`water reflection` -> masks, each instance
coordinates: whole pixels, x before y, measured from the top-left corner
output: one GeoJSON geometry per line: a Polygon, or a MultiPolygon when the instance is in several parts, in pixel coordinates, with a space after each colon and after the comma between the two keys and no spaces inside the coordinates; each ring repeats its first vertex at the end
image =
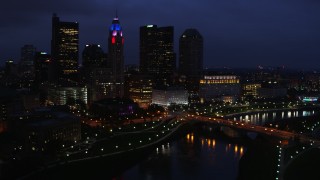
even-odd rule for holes
{"type": "MultiPolygon", "coordinates": [[[[226,144],[225,147],[225,153],[229,153],[230,150],[233,149],[233,156],[236,157],[240,159],[242,156],[244,152],[244,146],[243,146],[236,144],[226,144]]],[[[207,150],[214,150],[216,147],[216,139],[213,138],[209,138],[197,137],[201,143],[201,147],[203,148],[205,146],[207,150]]],[[[196,143],[194,141],[195,135],[192,133],[190,133],[186,135],[186,139],[188,144],[192,144],[196,143]]]]}
{"type": "Polygon", "coordinates": [[[238,172],[238,164],[240,159],[246,150],[246,147],[240,144],[227,142],[216,136],[215,137],[192,132],[192,133],[187,134],[182,138],[169,144],[160,145],[157,150],[135,166],[122,174],[120,178],[123,179],[236,179],[238,172]]]}
{"type": "Polygon", "coordinates": [[[315,115],[313,114],[316,112],[312,111],[281,111],[277,112],[264,112],[253,114],[245,115],[241,115],[233,117],[234,120],[239,120],[244,122],[251,123],[257,125],[263,125],[267,122],[269,121],[273,121],[277,119],[293,118],[298,117],[315,115]]]}

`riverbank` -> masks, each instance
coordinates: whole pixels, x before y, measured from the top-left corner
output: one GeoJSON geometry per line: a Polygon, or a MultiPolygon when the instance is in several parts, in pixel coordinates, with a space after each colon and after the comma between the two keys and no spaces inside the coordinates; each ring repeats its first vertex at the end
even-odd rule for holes
{"type": "Polygon", "coordinates": [[[107,154],[102,154],[98,156],[87,158],[75,160],[69,160],[61,161],[49,167],[44,167],[39,171],[24,177],[21,179],[70,179],[101,179],[101,173],[104,173],[104,179],[109,179],[135,164],[138,161],[146,157],[146,155],[155,150],[159,146],[166,143],[177,136],[184,132],[188,125],[189,124],[181,123],[173,130],[158,140],[153,142],[146,145],[123,151],[117,153],[107,154]]]}

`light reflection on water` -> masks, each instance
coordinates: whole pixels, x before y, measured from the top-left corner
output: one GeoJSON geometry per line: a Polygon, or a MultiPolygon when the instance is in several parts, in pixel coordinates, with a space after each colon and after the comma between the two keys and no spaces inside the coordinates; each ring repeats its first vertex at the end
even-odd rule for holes
{"type": "Polygon", "coordinates": [[[258,125],[264,125],[266,122],[275,120],[281,118],[281,119],[298,117],[315,115],[313,114],[316,112],[312,111],[284,111],[280,112],[267,112],[259,113],[248,115],[242,115],[233,117],[234,120],[238,120],[258,125]]]}
{"type": "MultiPolygon", "coordinates": [[[[241,158],[244,152],[244,146],[239,145],[235,144],[226,144],[225,152],[228,153],[230,149],[234,148],[234,156],[237,157],[241,158]]],[[[206,148],[210,150],[214,150],[216,146],[216,140],[213,138],[208,138],[198,137],[201,142],[201,147],[206,146],[206,148]]],[[[186,135],[186,139],[187,143],[192,144],[194,144],[194,134],[192,133],[190,133],[186,135]]]]}
{"type": "Polygon", "coordinates": [[[158,149],[144,160],[122,174],[122,179],[236,179],[238,171],[238,164],[240,159],[246,151],[246,147],[236,143],[229,143],[223,140],[205,136],[194,133],[188,133],[184,137],[169,144],[164,144],[159,146],[158,149]]]}

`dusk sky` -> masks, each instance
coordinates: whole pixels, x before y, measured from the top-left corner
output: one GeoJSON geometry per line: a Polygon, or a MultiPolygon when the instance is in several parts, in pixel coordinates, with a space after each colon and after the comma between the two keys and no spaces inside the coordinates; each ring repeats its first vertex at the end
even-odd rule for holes
{"type": "Polygon", "coordinates": [[[107,45],[108,30],[117,9],[120,22],[123,28],[125,40],[125,64],[139,64],[139,26],[153,24],[160,26],[175,26],[175,50],[178,58],[178,45],[180,36],[186,28],[197,28],[204,38],[204,67],[255,67],[259,65],[268,66],[285,66],[289,68],[311,68],[320,69],[320,0],[192,0],[117,0],[33,0],[26,1],[16,0],[4,0],[0,7],[0,62],[2,66],[4,61],[12,57],[17,63],[20,58],[20,48],[26,44],[32,44],[40,51],[46,51],[50,53],[51,27],[51,18],[53,13],[57,13],[61,21],[78,21],[80,28],[80,57],[85,44],[95,43],[100,44],[106,53],[107,45]]]}

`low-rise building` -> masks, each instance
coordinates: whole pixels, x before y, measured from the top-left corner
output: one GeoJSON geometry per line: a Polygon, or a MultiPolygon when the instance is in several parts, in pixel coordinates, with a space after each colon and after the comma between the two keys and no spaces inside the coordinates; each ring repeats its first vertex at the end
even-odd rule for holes
{"type": "Polygon", "coordinates": [[[58,105],[66,105],[68,101],[68,99],[77,100],[81,100],[84,104],[88,104],[87,86],[77,87],[78,86],[70,87],[62,87],[56,86],[58,87],[50,87],[48,90],[48,98],[49,104],[58,105]]]}
{"type": "Polygon", "coordinates": [[[165,90],[153,89],[152,94],[152,102],[153,104],[157,104],[163,106],[168,106],[171,104],[183,105],[187,105],[188,103],[188,93],[186,89],[173,87],[172,88],[168,88],[165,90]]]}
{"type": "Polygon", "coordinates": [[[233,96],[237,97],[239,96],[241,92],[241,88],[240,81],[239,77],[234,75],[214,75],[212,76],[204,76],[201,80],[200,78],[199,96],[201,100],[201,102],[207,101],[211,101],[220,100],[222,96],[233,96]]]}
{"type": "Polygon", "coordinates": [[[135,102],[142,108],[146,109],[152,102],[152,90],[153,84],[152,79],[150,76],[142,75],[131,75],[126,81],[128,88],[128,94],[129,98],[133,100],[135,102]]]}
{"type": "Polygon", "coordinates": [[[11,120],[10,124],[10,128],[19,138],[24,139],[26,151],[44,151],[53,150],[53,148],[59,149],[64,144],[70,144],[80,140],[81,140],[81,124],[80,119],[72,114],[50,108],[39,108],[24,114],[17,115],[11,120]]]}
{"type": "Polygon", "coordinates": [[[242,94],[244,97],[251,96],[254,98],[257,98],[258,96],[258,89],[262,88],[261,87],[261,83],[246,83],[242,84],[242,94]]]}

